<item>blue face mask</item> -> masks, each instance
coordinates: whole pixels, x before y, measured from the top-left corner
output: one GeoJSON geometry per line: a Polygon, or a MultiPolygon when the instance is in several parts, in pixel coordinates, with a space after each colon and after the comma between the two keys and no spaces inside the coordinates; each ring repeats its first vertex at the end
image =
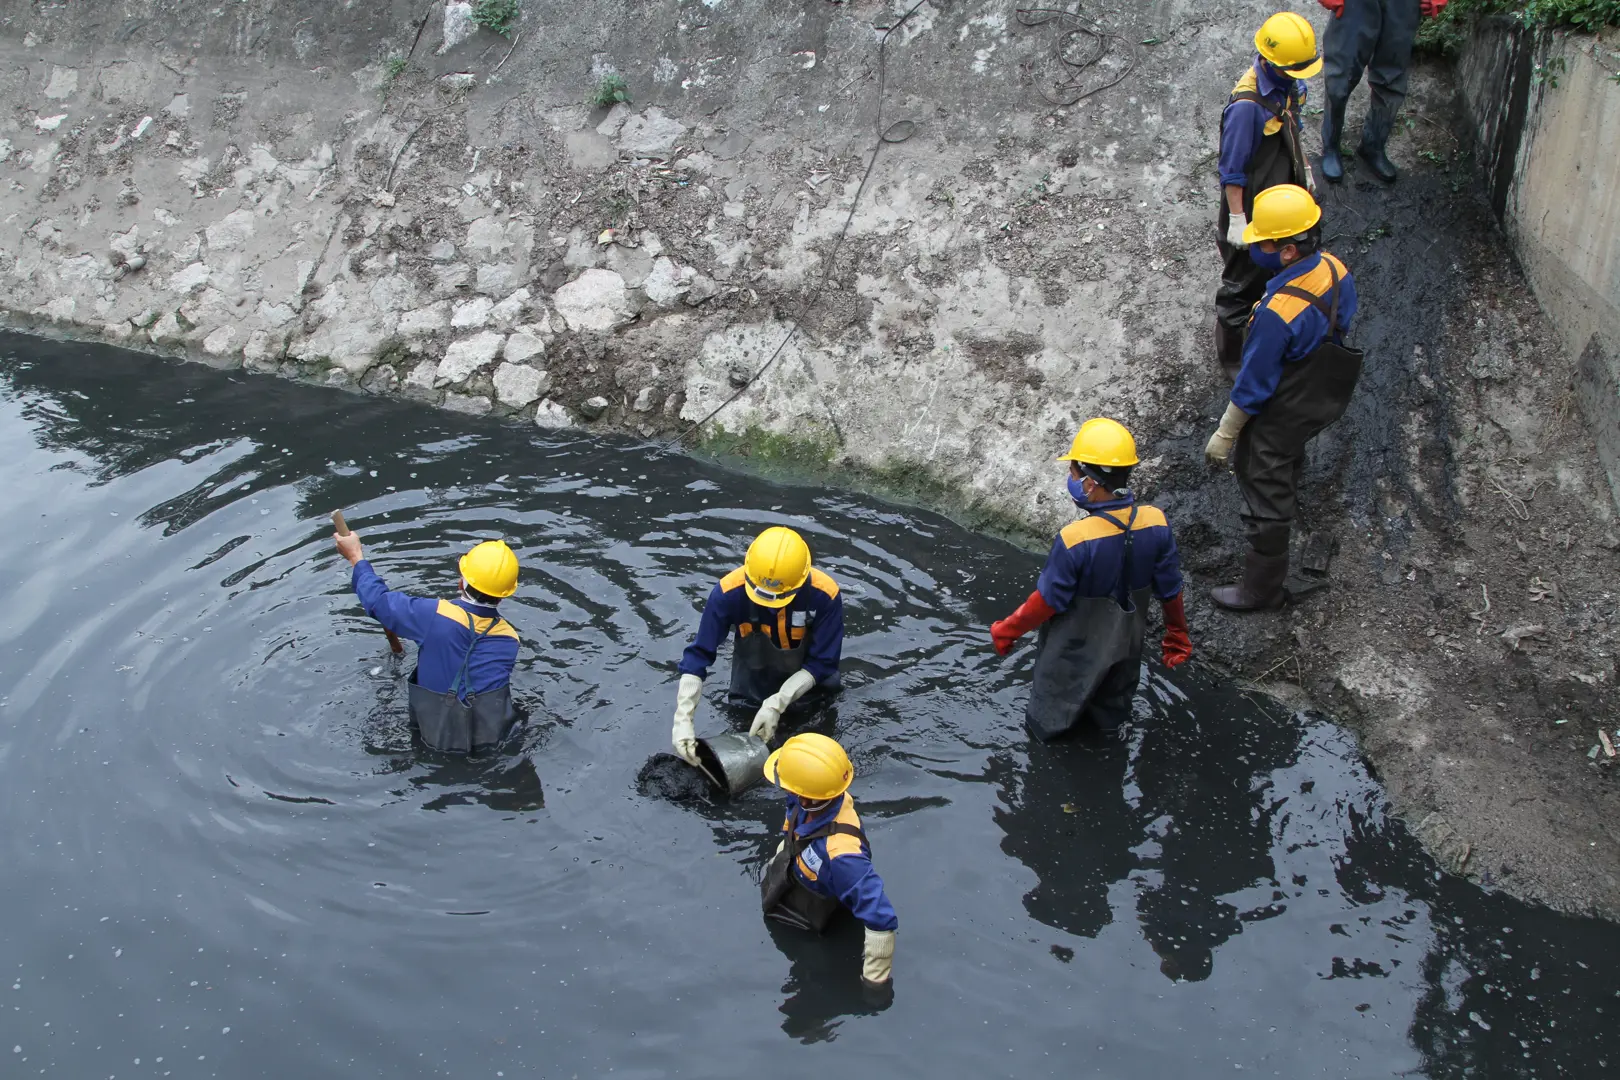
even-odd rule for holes
{"type": "Polygon", "coordinates": [[[1257,266],[1274,274],[1279,273],[1285,269],[1280,251],[1265,252],[1257,245],[1249,245],[1248,250],[1251,261],[1257,266]]]}
{"type": "Polygon", "coordinates": [[[1088,498],[1085,492],[1083,479],[1076,479],[1071,476],[1067,481],[1067,490],[1073,500],[1078,504],[1083,506],[1088,503],[1088,498]]]}

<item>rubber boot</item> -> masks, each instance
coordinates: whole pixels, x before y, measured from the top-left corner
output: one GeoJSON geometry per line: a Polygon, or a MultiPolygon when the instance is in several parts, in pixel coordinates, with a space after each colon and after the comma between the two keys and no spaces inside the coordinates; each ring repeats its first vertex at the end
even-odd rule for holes
{"type": "Polygon", "coordinates": [[[1344,116],[1347,104],[1347,100],[1328,98],[1325,106],[1322,131],[1322,144],[1321,169],[1323,177],[1330,182],[1337,183],[1342,181],[1344,174],[1340,145],[1344,116]]]}
{"type": "Polygon", "coordinates": [[[1289,562],[1288,554],[1265,556],[1251,550],[1247,553],[1242,580],[1237,584],[1217,587],[1210,590],[1210,598],[1220,607],[1236,611],[1270,610],[1282,607],[1287,597],[1284,584],[1289,562]]]}
{"type": "Polygon", "coordinates": [[[1399,174],[1396,167],[1386,155],[1386,145],[1393,128],[1395,116],[1393,110],[1375,106],[1369,111],[1364,126],[1358,154],[1380,180],[1390,184],[1397,179],[1399,174]]]}
{"type": "Polygon", "coordinates": [[[1218,315],[1215,320],[1214,330],[1215,350],[1217,359],[1229,382],[1235,382],[1241,369],[1244,336],[1242,331],[1230,329],[1218,315]]]}

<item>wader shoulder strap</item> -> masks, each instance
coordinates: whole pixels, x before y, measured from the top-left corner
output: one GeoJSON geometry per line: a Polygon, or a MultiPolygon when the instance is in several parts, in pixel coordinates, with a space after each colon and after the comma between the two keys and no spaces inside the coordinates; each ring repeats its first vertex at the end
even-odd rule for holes
{"type": "Polygon", "coordinates": [[[1331,282],[1330,288],[1326,294],[1319,296],[1292,284],[1280,286],[1276,291],[1281,294],[1305,300],[1328,318],[1330,333],[1336,337],[1342,335],[1342,329],[1338,323],[1337,317],[1340,279],[1333,262],[1327,259],[1324,252],[1324,260],[1330,272],[1331,282]]]}
{"type": "Polygon", "coordinates": [[[1102,517],[1121,529],[1124,536],[1124,542],[1119,580],[1119,590],[1114,598],[1122,609],[1129,611],[1131,607],[1129,574],[1132,566],[1132,550],[1134,525],[1139,507],[1133,503],[1128,520],[1123,523],[1107,512],[1102,510],[1091,511],[1097,515],[1102,517]]]}
{"type": "MultiPolygon", "coordinates": [[[[488,627],[481,632],[475,631],[472,640],[465,653],[459,672],[450,687],[449,692],[455,694],[458,699],[464,701],[471,690],[469,672],[470,660],[477,645],[493,630],[500,620],[492,619],[488,627]]],[[[473,626],[470,620],[469,629],[473,626]]]]}
{"type": "Polygon", "coordinates": [[[1229,97],[1229,104],[1241,101],[1253,102],[1263,107],[1273,118],[1280,119],[1285,111],[1285,107],[1274,103],[1256,91],[1245,90],[1234,93],[1229,97]]]}

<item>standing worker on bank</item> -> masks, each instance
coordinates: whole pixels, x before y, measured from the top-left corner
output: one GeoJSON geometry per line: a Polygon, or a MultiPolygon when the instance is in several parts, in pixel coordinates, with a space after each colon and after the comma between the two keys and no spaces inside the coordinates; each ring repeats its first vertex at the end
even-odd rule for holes
{"type": "Polygon", "coordinates": [[[696,636],[683,653],[671,739],[676,753],[690,764],[697,765],[694,719],[703,683],[728,632],[735,632],[728,699],[735,704],[757,709],[749,733],[769,742],[773,739],[781,716],[813,690],[828,695],[840,687],[839,667],[844,633],[843,603],[834,579],[812,567],[810,549],[797,531],[779,526],[766,529],[750,544],[743,566],[729,573],[714,586],[706,602],[696,636]]]}
{"type": "Polygon", "coordinates": [[[847,908],[865,927],[862,978],[869,986],[880,987],[890,984],[897,917],[871,861],[871,849],[848,789],[853,779],[853,765],[838,742],[821,734],[804,733],[789,738],[764,764],[766,779],[789,792],[782,830],[785,835],[760,884],[764,915],[799,928],[822,932],[841,908],[847,908]]]}
{"type": "Polygon", "coordinates": [[[1355,282],[1343,262],[1321,249],[1320,209],[1305,188],[1286,185],[1265,190],[1256,201],[1255,216],[1245,233],[1252,257],[1273,275],[1251,321],[1240,371],[1220,425],[1206,446],[1206,460],[1223,467],[1235,444],[1234,470],[1247,507],[1242,517],[1249,544],[1241,582],[1213,589],[1210,596],[1219,606],[1240,611],[1280,607],[1285,601],[1290,535],[1307,442],[1345,412],[1361,370],[1361,353],[1342,344],[1358,306],[1355,282]]]}
{"type": "Polygon", "coordinates": [[[1235,85],[1221,118],[1218,169],[1222,195],[1219,207],[1217,246],[1223,262],[1222,280],[1216,295],[1215,345],[1217,358],[1228,377],[1236,379],[1248,316],[1262,294],[1267,275],[1249,259],[1242,235],[1252,215],[1255,195],[1271,186],[1288,183],[1314,187],[1300,140],[1306,92],[1305,81],[1321,69],[1314,30],[1304,18],[1290,11],[1268,17],[1255,36],[1256,58],[1235,85]]]}
{"type": "Polygon", "coordinates": [[[1145,638],[1149,590],[1160,599],[1166,624],[1161,653],[1166,666],[1174,668],[1191,656],[1177,549],[1166,516],[1155,507],[1138,503],[1128,486],[1131,469],[1138,461],[1134,440],[1122,424],[1097,417],[1082,425],[1069,452],[1056,460],[1069,462],[1068,491],[1083,516],[1066,526],[1055,539],[1036,589],[1012,615],[991,625],[992,642],[999,655],[1006,656],[1023,633],[1041,628],[1025,725],[1039,740],[1051,740],[1087,719],[1108,736],[1122,735],[1139,680],[1145,638]]]}
{"type": "Polygon", "coordinates": [[[1344,175],[1340,143],[1348,100],[1365,71],[1372,99],[1363,125],[1358,154],[1381,180],[1393,183],[1399,174],[1385,150],[1397,115],[1407,93],[1409,61],[1421,18],[1438,16],[1449,0],[1318,0],[1332,15],[1324,34],[1325,98],[1322,133],[1322,175],[1331,182],[1340,182],[1344,175]]]}
{"type": "Polygon", "coordinates": [[[520,646],[517,631],[499,615],[498,604],[516,591],[520,563],[504,541],[485,541],[473,547],[459,560],[460,592],[455,601],[417,598],[390,590],[365,558],[358,533],[334,534],[337,551],[353,566],[351,583],[367,614],[392,632],[419,644],[417,663],[408,683],[408,706],[412,724],[429,749],[463,753],[493,748],[504,740],[519,714],[511,695],[510,680],[520,646]]]}

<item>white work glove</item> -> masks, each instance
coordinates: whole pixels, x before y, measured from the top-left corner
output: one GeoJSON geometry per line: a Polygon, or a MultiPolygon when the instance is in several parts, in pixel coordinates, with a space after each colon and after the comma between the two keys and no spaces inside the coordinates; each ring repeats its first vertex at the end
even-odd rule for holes
{"type": "Polygon", "coordinates": [[[1218,428],[1208,441],[1205,451],[1206,463],[1215,466],[1225,466],[1234,444],[1244,426],[1250,419],[1249,415],[1236,405],[1229,402],[1218,428]]]}
{"type": "Polygon", "coordinates": [[[672,725],[672,743],[676,754],[691,765],[698,766],[697,745],[693,721],[701,696],[703,681],[700,677],[690,674],[682,674],[679,681],[677,696],[677,703],[672,725]]]}
{"type": "Polygon", "coordinates": [[[757,712],[749,731],[750,735],[760,738],[768,743],[773,739],[782,713],[817,684],[814,676],[802,669],[788,677],[778,692],[765,699],[757,712]]]}
{"type": "Polygon", "coordinates": [[[1317,199],[1319,194],[1317,182],[1313,168],[1307,163],[1306,170],[1307,188],[1313,199],[1317,199]]]}
{"type": "Polygon", "coordinates": [[[1229,224],[1227,229],[1226,238],[1228,244],[1239,249],[1246,249],[1247,245],[1243,238],[1243,234],[1249,223],[1245,213],[1239,212],[1229,214],[1229,224]]]}
{"type": "Polygon", "coordinates": [[[865,931],[865,939],[862,972],[862,981],[874,985],[888,984],[892,975],[892,960],[894,952],[895,931],[878,931],[868,927],[865,931]]]}

